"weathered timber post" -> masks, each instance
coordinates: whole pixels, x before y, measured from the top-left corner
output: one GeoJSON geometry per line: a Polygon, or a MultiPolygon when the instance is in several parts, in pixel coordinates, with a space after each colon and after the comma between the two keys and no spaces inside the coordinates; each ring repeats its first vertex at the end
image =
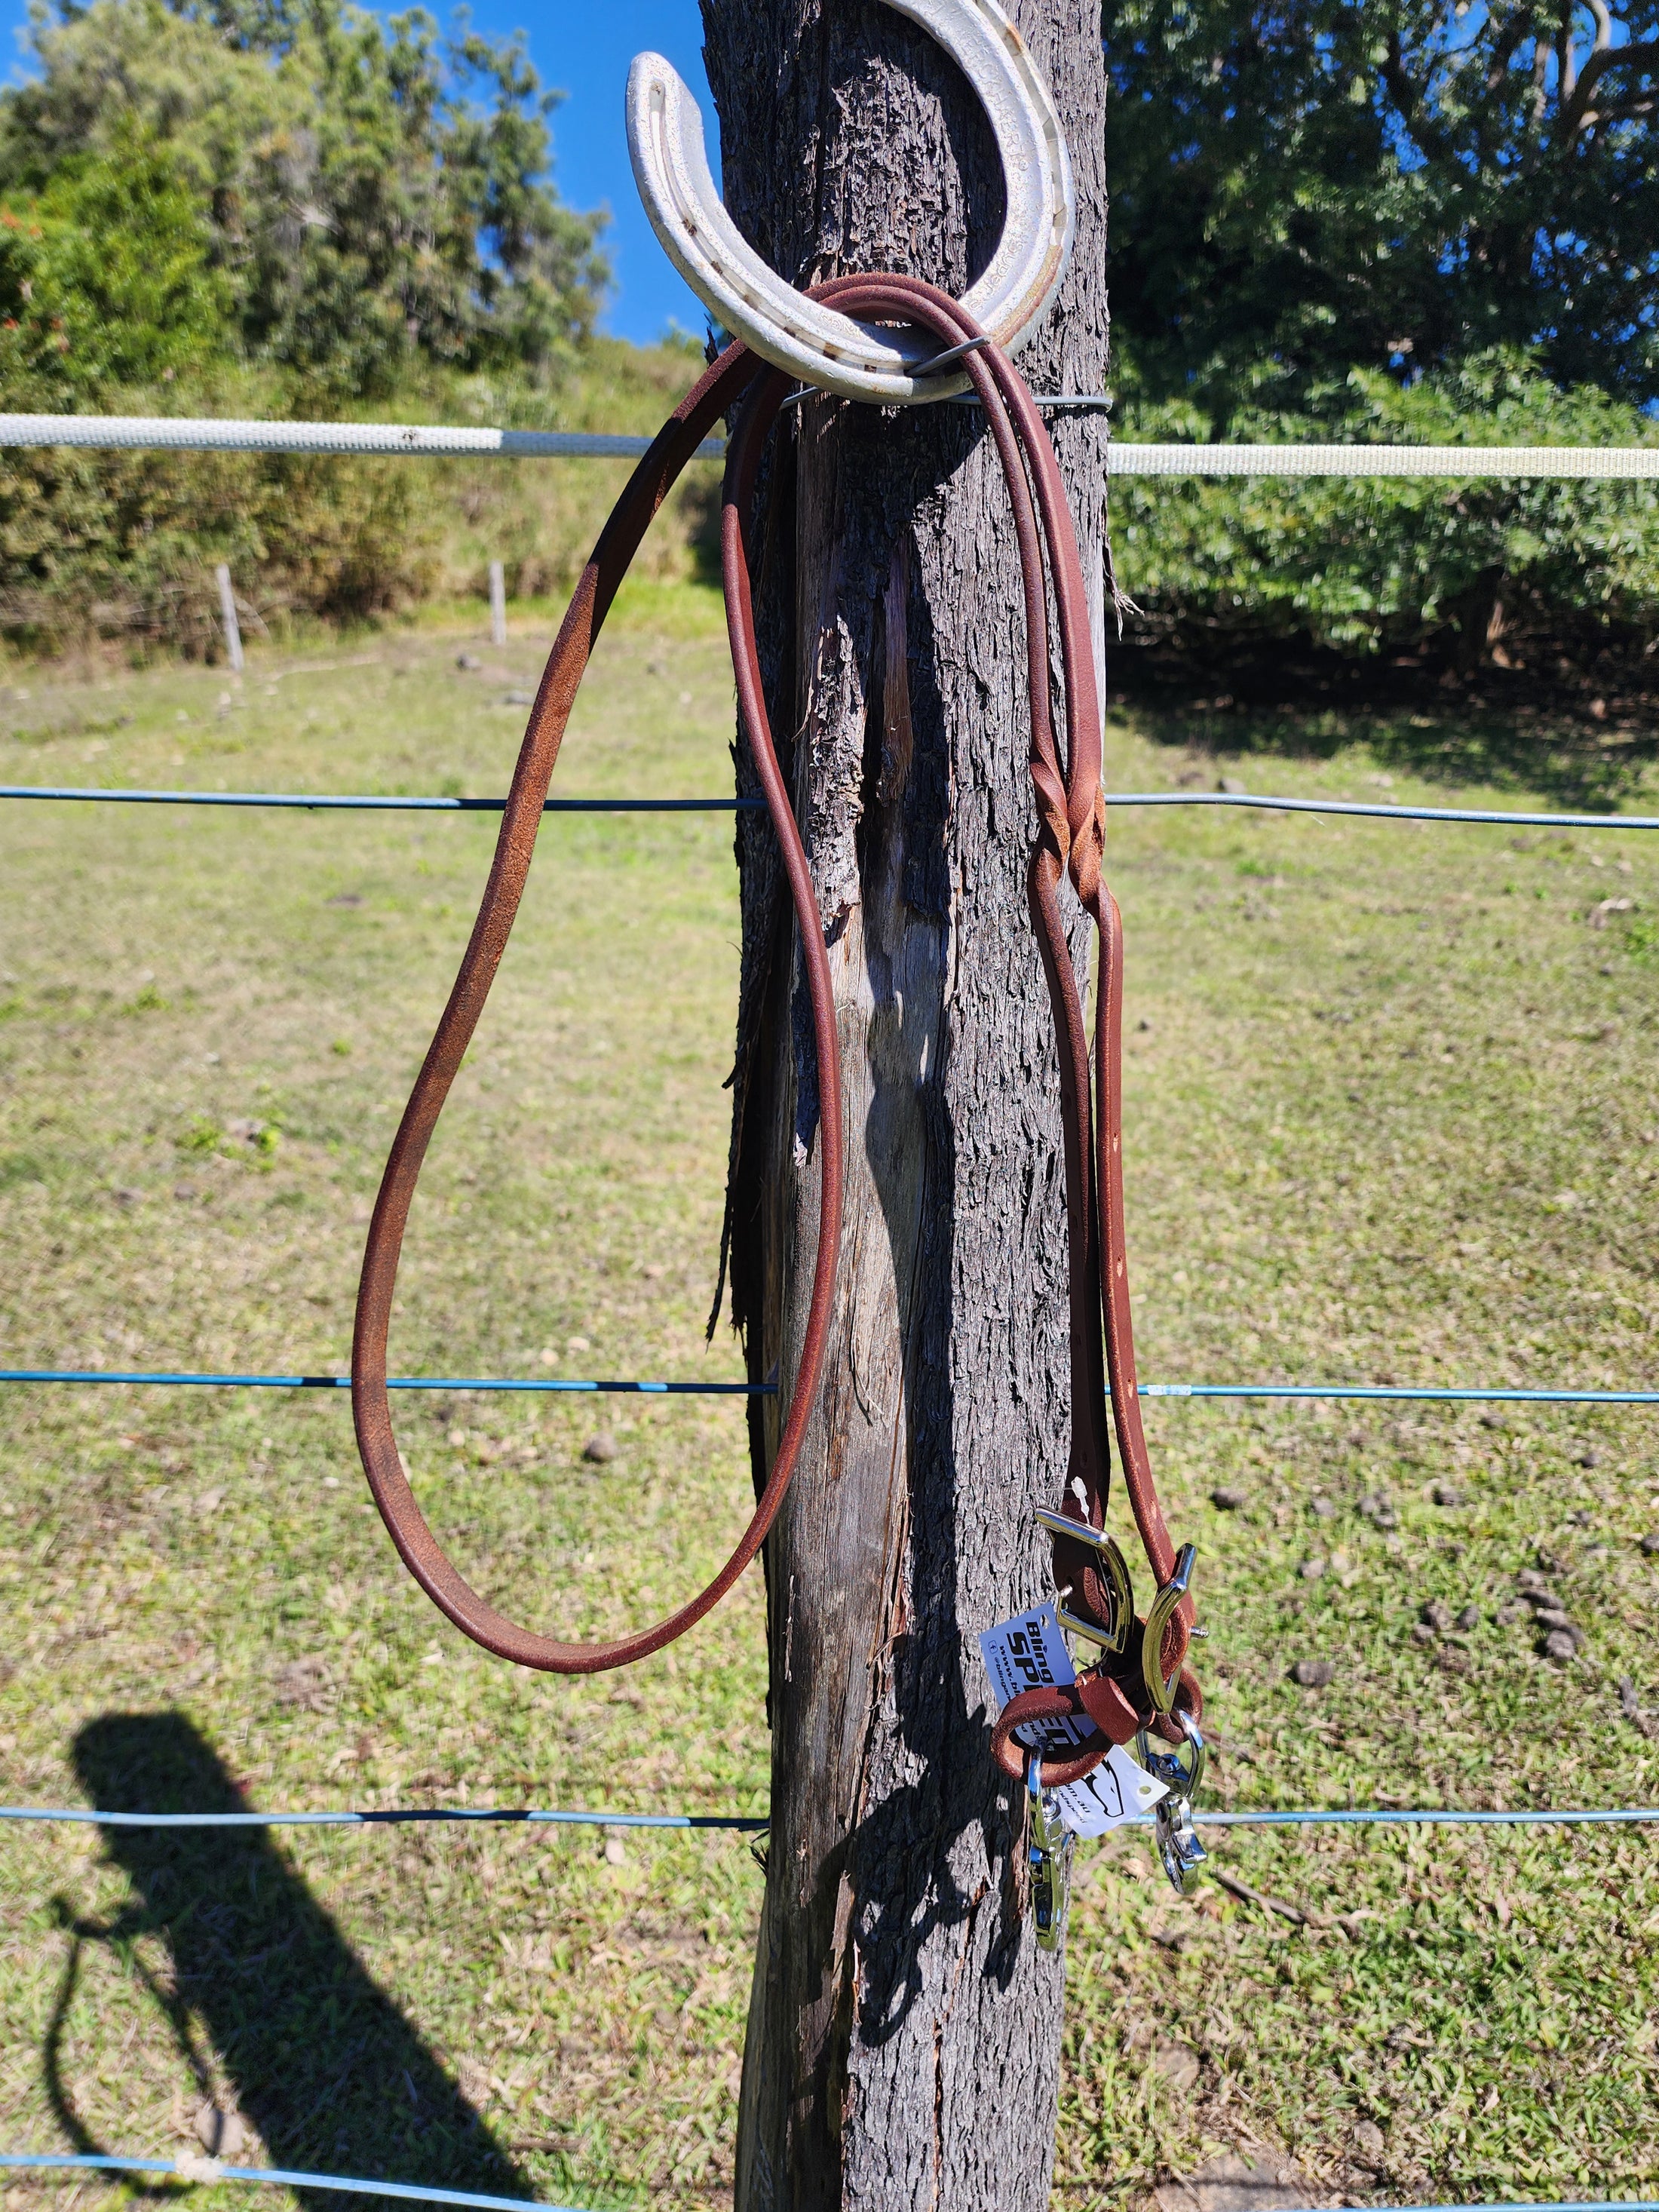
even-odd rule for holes
{"type": "MultiPolygon", "coordinates": [[[[1048,1554],[1031,1509],[1060,1498],[1068,1433],[1065,1232],[1055,1048],[1024,892],[1032,832],[1018,562],[996,459],[977,410],[949,405],[886,413],[815,398],[787,416],[752,541],[770,704],[825,914],[839,1006],[849,1169],[842,1287],[817,1432],[767,1548],[774,1755],[769,1861],[745,2052],[738,2156],[738,2212],[1036,2210],[1048,2203],[1057,2091],[1062,1966],[1036,1949],[1025,1901],[1022,1809],[990,1762],[977,1632],[1048,1589],[1048,1554]]],[[[990,258],[1004,206],[998,159],[969,88],[926,35],[868,0],[702,0],[727,205],[754,245],[796,283],[878,269],[920,274],[959,295],[990,258]]],[[[763,820],[739,830],[744,938],[729,1227],[734,1302],[751,1376],[791,1385],[815,1241],[817,1091],[799,963],[763,820]]],[[[1103,59],[1094,0],[1012,0],[1012,12],[1056,93],[1079,187],[1078,250],[1056,312],[1021,364],[1037,391],[1100,392],[1106,370],[1103,59]]],[[[1057,420],[1054,433],[1097,589],[1103,569],[1105,427],[1098,415],[1057,420]]],[[[751,1434],[757,1474],[774,1447],[777,1400],[757,1400],[751,1434]]]]}

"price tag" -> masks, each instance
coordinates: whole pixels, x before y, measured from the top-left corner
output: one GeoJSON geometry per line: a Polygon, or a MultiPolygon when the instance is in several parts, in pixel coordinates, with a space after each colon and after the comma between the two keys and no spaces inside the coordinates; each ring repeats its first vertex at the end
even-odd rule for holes
{"type": "MultiPolygon", "coordinates": [[[[1049,1601],[1004,1622],[980,1635],[982,1655],[998,1708],[1024,1690],[1047,1686],[1065,1687],[1075,1683],[1076,1673],[1054,1605],[1049,1601]]],[[[1058,1807],[1064,1825],[1074,1836],[1094,1838],[1149,1814],[1168,1793],[1168,1788],[1139,1765],[1126,1748],[1114,1746],[1106,1759],[1085,1778],[1048,1793],[1058,1807]]],[[[1085,1716],[1031,1723],[1015,1730],[1015,1737],[1028,1749],[1058,1754],[1099,1736],[1085,1716]]]]}

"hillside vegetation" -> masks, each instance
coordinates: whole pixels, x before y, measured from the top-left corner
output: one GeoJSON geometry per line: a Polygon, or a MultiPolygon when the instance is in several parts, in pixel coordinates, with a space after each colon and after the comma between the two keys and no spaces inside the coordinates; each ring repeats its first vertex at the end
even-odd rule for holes
{"type": "MultiPolygon", "coordinates": [[[[1659,441],[1659,181],[1650,144],[1659,85],[1659,0],[1474,10],[1449,1],[1105,0],[1115,435],[1150,440],[1621,445],[1659,441]]],[[[690,344],[641,351],[595,337],[608,281],[599,218],[566,208],[553,185],[550,95],[517,40],[441,35],[422,9],[384,20],[337,0],[62,0],[33,27],[34,81],[0,94],[0,405],[27,410],[369,417],[646,430],[696,366],[690,344]]],[[[1374,672],[1401,663],[1456,684],[1497,665],[1651,718],[1659,615],[1659,483],[1123,482],[1112,526],[1128,638],[1162,668],[1224,670],[1235,693],[1252,655],[1374,672]]],[[[620,475],[605,468],[0,451],[0,635],[33,649],[90,636],[213,653],[216,562],[228,562],[252,623],[379,618],[430,596],[478,592],[493,556],[521,594],[564,583],[620,475]]],[[[659,569],[690,565],[706,492],[684,495],[654,543],[659,569]]]]}
{"type": "MultiPolygon", "coordinates": [[[[420,9],[386,22],[333,0],[230,0],[204,9],[143,0],[94,0],[33,29],[38,80],[0,96],[0,404],[15,410],[508,422],[525,427],[653,428],[697,366],[695,347],[637,349],[593,335],[607,274],[596,219],[565,209],[550,183],[550,96],[522,48],[465,31],[446,44],[420,9]]],[[[17,643],[52,646],[85,632],[210,652],[214,637],[213,564],[228,561],[254,626],[301,615],[347,619],[385,614],[433,592],[478,588],[489,557],[507,561],[511,588],[536,592],[567,571],[613,495],[618,471],[223,454],[105,453],[44,448],[0,454],[0,628],[17,643]]],[[[659,541],[658,562],[684,565],[696,500],[659,541]]]]}

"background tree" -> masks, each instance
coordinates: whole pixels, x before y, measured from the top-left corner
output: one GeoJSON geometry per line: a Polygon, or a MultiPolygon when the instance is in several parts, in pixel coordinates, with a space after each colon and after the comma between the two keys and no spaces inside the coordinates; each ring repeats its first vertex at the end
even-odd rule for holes
{"type": "MultiPolygon", "coordinates": [[[[1659,388],[1659,171],[1651,156],[1659,80],[1659,11],[1651,0],[1533,0],[1471,8],[1458,0],[1103,0],[1103,27],[1111,83],[1107,149],[1115,201],[1111,268],[1120,428],[1139,438],[1628,444],[1651,439],[1659,388]]],[[[1224,663],[1232,691],[1282,681],[1254,649],[1291,640],[1343,653],[1422,653],[1457,671],[1565,653],[1580,665],[1609,648],[1635,665],[1659,627],[1659,502],[1650,484],[1289,482],[1120,485],[1115,544],[1135,640],[1171,644],[1195,673],[1224,663]]]]}
{"type": "Polygon", "coordinates": [[[336,0],[275,0],[200,12],[154,0],[98,0],[34,31],[40,79],[0,96],[0,191],[15,209],[49,187],[67,162],[109,158],[140,142],[200,201],[212,265],[226,280],[227,343],[248,360],[291,368],[346,397],[386,392],[410,366],[544,366],[589,333],[606,272],[596,247],[599,221],[564,209],[549,183],[550,94],[543,91],[520,39],[496,42],[473,33],[441,46],[433,18],[417,9],[386,22],[336,0]]]}
{"type": "Polygon", "coordinates": [[[1104,0],[1102,24],[1112,84],[1108,147],[1115,206],[1111,282],[1121,383],[1151,399],[1188,398],[1219,417],[1238,403],[1295,404],[1355,365],[1409,375],[1496,347],[1531,348],[1557,384],[1591,383],[1643,406],[1659,398],[1659,167],[1653,161],[1653,119],[1659,100],[1659,9],[1651,0],[1532,0],[1472,8],[1452,0],[1104,0]]]}
{"type": "MultiPolygon", "coordinates": [[[[818,1425],[767,1548],[774,1755],[767,1882],[745,2049],[736,2197],[742,2212],[940,2204],[956,2212],[1047,2205],[1057,2098],[1062,1967],[1035,1948],[1019,1858],[1024,1811],[992,1765],[977,1633],[1048,1587],[1032,1505],[1060,1494],[1068,1425],[1064,1223],[1055,1046],[1024,890],[1034,817],[1025,762],[1023,613],[1006,492],[983,422],[969,408],[878,410],[816,400],[787,416],[757,534],[757,591],[770,697],[828,927],[839,1010],[848,1155],[845,1255],[818,1425]]],[[[940,51],[890,9],[845,0],[702,0],[728,205],[748,236],[791,283],[882,268],[927,275],[959,295],[988,259],[1003,218],[1001,172],[977,103],[940,51]]],[[[769,837],[739,829],[744,929],[731,1213],[733,1300],[753,1377],[793,1370],[815,1238],[817,1091],[790,933],[769,837]]],[[[1077,254],[1060,302],[1022,362],[1040,388],[1098,391],[1105,368],[1103,77],[1093,0],[1017,0],[1012,12],[1058,95],[1082,203],[1077,254]]],[[[1098,417],[1065,422],[1056,434],[1100,600],[1105,436],[1098,417]]],[[[757,1399],[751,1443],[757,1476],[775,1445],[775,1399],[757,1399]]]]}
{"type": "Polygon", "coordinates": [[[13,405],[26,391],[49,410],[109,385],[136,385],[167,379],[225,355],[230,288],[211,264],[211,242],[203,210],[165,155],[128,138],[106,153],[70,156],[21,212],[0,204],[0,376],[13,405]]]}

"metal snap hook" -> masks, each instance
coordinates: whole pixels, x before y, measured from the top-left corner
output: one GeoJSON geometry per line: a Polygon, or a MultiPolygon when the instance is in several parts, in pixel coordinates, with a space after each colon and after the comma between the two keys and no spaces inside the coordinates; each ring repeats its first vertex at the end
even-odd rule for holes
{"type": "Polygon", "coordinates": [[[1029,1755],[1026,1777],[1029,1832],[1028,1852],[1037,1944],[1043,1951],[1055,1951],[1060,1944],[1066,1919],[1073,1838],[1061,1820],[1057,1802],[1044,1790],[1042,1781],[1042,1757],[1036,1751],[1029,1755]]]}
{"type": "MultiPolygon", "coordinates": [[[[664,249],[695,293],[728,330],[767,360],[806,382],[848,398],[908,404],[946,398],[965,388],[963,376],[922,373],[937,368],[937,342],[926,335],[854,320],[796,290],[762,260],[732,222],[709,173],[699,109],[682,79],[665,58],[650,51],[635,57],[629,75],[626,109],[630,156],[641,198],[664,249]]],[[[1024,344],[1052,302],[1071,257],[1077,202],[1069,158],[1051,94],[1020,34],[994,0],[885,0],[932,35],[961,68],[984,107],[998,146],[1007,189],[1004,233],[989,265],[959,304],[1010,354],[1024,344]]]]}
{"type": "Polygon", "coordinates": [[[1187,1756],[1184,1760],[1180,1753],[1156,1750],[1144,1729],[1137,1737],[1137,1756],[1146,1771],[1166,1785],[1170,1794],[1157,1805],[1153,1815],[1158,1849],[1165,1873],[1178,1894],[1188,1895],[1196,1886],[1207,1855],[1193,1826],[1192,1801],[1202,1780],[1206,1756],[1203,1735],[1190,1714],[1183,1711],[1178,1715],[1186,1741],[1187,1756]]]}

